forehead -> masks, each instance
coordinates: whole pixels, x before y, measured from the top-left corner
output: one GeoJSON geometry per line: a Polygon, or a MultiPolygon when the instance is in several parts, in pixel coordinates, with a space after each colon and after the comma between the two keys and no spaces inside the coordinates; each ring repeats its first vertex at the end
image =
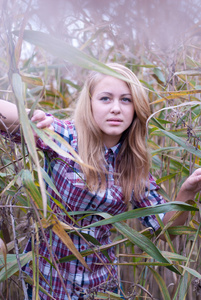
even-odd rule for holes
{"type": "Polygon", "coordinates": [[[128,85],[125,81],[119,79],[111,76],[101,76],[97,81],[94,87],[93,92],[94,93],[107,92],[114,93],[116,92],[124,94],[130,94],[130,89],[128,85]]]}

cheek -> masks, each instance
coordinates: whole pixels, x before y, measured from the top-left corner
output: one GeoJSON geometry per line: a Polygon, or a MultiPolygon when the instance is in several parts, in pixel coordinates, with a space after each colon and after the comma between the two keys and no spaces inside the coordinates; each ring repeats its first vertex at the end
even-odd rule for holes
{"type": "Polygon", "coordinates": [[[92,102],[91,108],[92,110],[92,114],[94,118],[95,119],[99,119],[103,118],[100,116],[103,116],[105,114],[104,109],[104,107],[100,104],[102,103],[92,102]]]}
{"type": "Polygon", "coordinates": [[[127,115],[126,113],[128,120],[128,121],[132,122],[134,118],[135,113],[134,115],[134,110],[135,109],[131,108],[127,111],[127,115]]]}
{"type": "Polygon", "coordinates": [[[94,120],[99,127],[101,123],[101,121],[102,119],[100,114],[96,111],[94,111],[93,116],[94,120]]]}
{"type": "Polygon", "coordinates": [[[93,118],[96,123],[100,122],[99,121],[100,115],[99,110],[96,104],[95,106],[94,103],[92,103],[91,108],[93,118]]]}

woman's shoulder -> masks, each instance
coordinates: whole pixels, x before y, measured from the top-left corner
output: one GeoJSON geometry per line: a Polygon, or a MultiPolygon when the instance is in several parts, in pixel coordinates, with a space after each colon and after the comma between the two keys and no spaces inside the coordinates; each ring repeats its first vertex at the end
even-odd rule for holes
{"type": "Polygon", "coordinates": [[[149,190],[158,190],[160,188],[157,184],[151,173],[149,173],[149,179],[148,186],[149,190]]]}
{"type": "Polygon", "coordinates": [[[60,119],[56,117],[53,116],[54,122],[55,123],[59,124],[61,126],[68,126],[70,128],[72,127],[73,129],[74,125],[74,120],[66,119],[60,119]]]}
{"type": "Polygon", "coordinates": [[[64,136],[73,136],[73,137],[77,136],[77,132],[75,127],[74,120],[65,119],[61,120],[61,119],[54,118],[54,122],[53,125],[56,132],[63,135],[64,136]]]}

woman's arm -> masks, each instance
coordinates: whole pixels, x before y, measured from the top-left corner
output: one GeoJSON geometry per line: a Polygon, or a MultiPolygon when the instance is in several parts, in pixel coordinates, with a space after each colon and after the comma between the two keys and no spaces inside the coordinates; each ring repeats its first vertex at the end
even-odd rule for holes
{"type": "MultiPolygon", "coordinates": [[[[19,121],[17,108],[15,104],[8,102],[9,101],[0,100],[0,130],[5,131],[7,131],[11,133],[15,133],[18,129],[19,125],[19,121]]],[[[53,128],[51,125],[53,121],[52,117],[46,115],[43,111],[39,110],[35,110],[31,119],[32,122],[36,122],[38,128],[49,128],[53,130],[53,128]]],[[[27,113],[29,113],[30,109],[26,109],[27,113]]]]}
{"type": "MultiPolygon", "coordinates": [[[[189,200],[194,200],[195,197],[197,193],[201,191],[201,168],[199,168],[190,175],[183,184],[177,196],[176,201],[185,202],[189,200]]],[[[187,219],[189,212],[183,212],[173,223],[171,226],[174,226],[183,225],[187,219]]],[[[170,218],[176,213],[172,211],[165,214],[163,221],[164,224],[166,225],[170,219],[170,218]]],[[[162,235],[162,239],[164,239],[163,237],[162,235]]]]}
{"type": "Polygon", "coordinates": [[[7,132],[13,133],[17,131],[19,125],[19,121],[17,108],[15,104],[8,102],[9,101],[0,100],[0,129],[4,131],[9,131],[7,132]]]}

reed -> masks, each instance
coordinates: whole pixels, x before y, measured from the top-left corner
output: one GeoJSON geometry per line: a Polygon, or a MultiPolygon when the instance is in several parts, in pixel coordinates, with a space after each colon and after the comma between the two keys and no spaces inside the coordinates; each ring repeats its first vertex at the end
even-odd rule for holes
{"type": "MultiPolygon", "coordinates": [[[[107,11],[90,1],[86,2],[86,9],[78,8],[78,1],[66,8],[70,1],[61,1],[60,6],[64,5],[65,10],[57,9],[57,15],[53,13],[56,8],[48,5],[47,1],[12,1],[2,1],[0,68],[0,97],[16,103],[18,107],[23,134],[22,145],[0,138],[0,196],[0,299],[24,299],[26,284],[33,282],[23,274],[22,267],[31,259],[34,272],[34,282],[38,291],[37,245],[33,243],[33,251],[24,254],[23,250],[28,238],[39,241],[38,232],[42,233],[48,227],[66,241],[67,247],[71,247],[73,255],[65,260],[76,258],[84,263],[82,255],[73,248],[67,234],[66,224],[61,223],[59,229],[55,225],[58,218],[49,208],[42,179],[48,181],[47,175],[40,170],[43,165],[43,154],[38,151],[33,142],[32,125],[25,115],[25,106],[33,109],[37,107],[51,113],[58,118],[68,118],[74,109],[76,99],[86,75],[87,69],[95,69],[106,74],[118,76],[104,65],[107,61],[115,61],[125,64],[133,70],[143,84],[149,97],[152,115],[147,124],[147,138],[152,158],[151,172],[161,188],[161,192],[168,202],[165,206],[153,208],[151,213],[156,214],[169,209],[180,211],[187,209],[191,211],[185,226],[165,228],[167,242],[159,241],[157,237],[160,232],[152,234],[141,225],[138,219],[139,214],[145,215],[150,213],[149,209],[130,211],[110,219],[113,224],[111,247],[115,245],[118,260],[119,276],[126,299],[137,299],[192,300],[199,299],[201,290],[200,247],[200,221],[199,210],[200,195],[188,206],[173,206],[175,197],[179,188],[187,176],[195,169],[201,166],[200,138],[201,134],[201,101],[200,97],[201,87],[201,62],[200,22],[195,21],[201,14],[200,4],[196,1],[179,1],[183,8],[183,12],[171,1],[166,0],[159,10],[156,0],[144,1],[103,1],[107,11]],[[173,23],[175,30],[171,30],[173,40],[160,41],[157,32],[157,24],[161,21],[160,34],[165,35],[165,25],[170,26],[167,19],[164,26],[162,20],[164,16],[163,7],[169,12],[175,13],[173,23]],[[181,22],[182,31],[176,28],[181,16],[187,20],[185,24],[181,22]],[[169,238],[169,233],[177,235],[172,243],[169,238]],[[144,21],[147,25],[144,30],[140,27],[144,21]],[[95,21],[101,13],[102,18],[99,22],[95,21]],[[49,18],[44,18],[44,7],[49,18]],[[152,27],[151,19],[156,26],[152,27]]],[[[47,138],[51,133],[41,129],[37,134],[53,147],[52,140],[47,138]]],[[[57,268],[57,263],[52,257],[53,267],[57,268]]],[[[118,295],[109,298],[119,299],[118,295]]]]}

